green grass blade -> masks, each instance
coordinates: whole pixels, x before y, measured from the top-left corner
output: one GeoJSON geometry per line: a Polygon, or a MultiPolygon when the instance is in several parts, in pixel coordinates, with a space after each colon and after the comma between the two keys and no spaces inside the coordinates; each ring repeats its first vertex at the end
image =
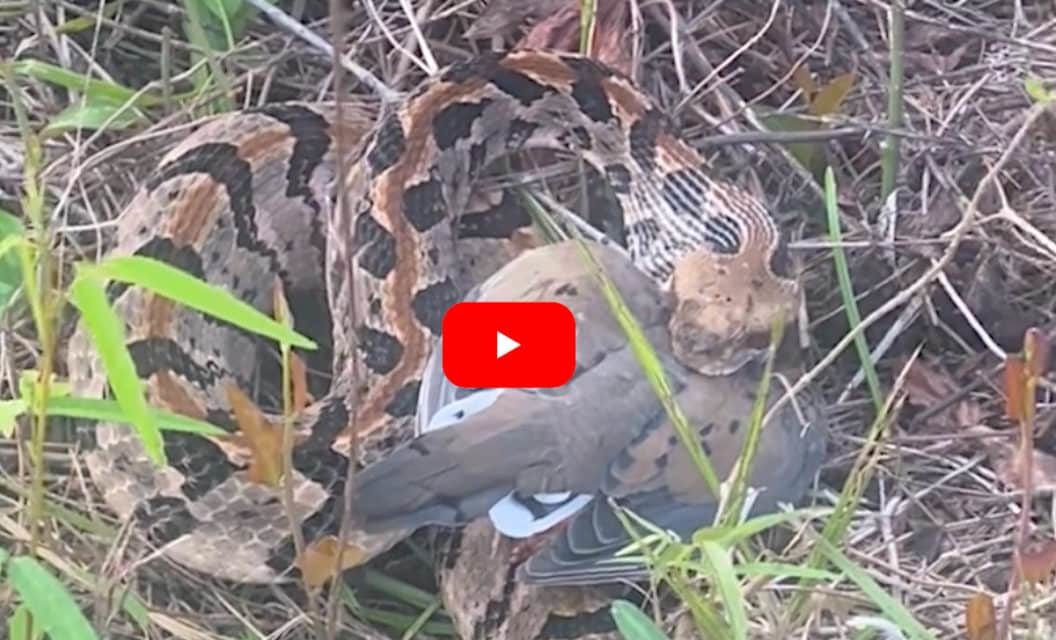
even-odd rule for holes
{"type": "MultiPolygon", "coordinates": [[[[842,236],[838,212],[835,180],[832,168],[828,167],[825,173],[825,201],[830,238],[833,243],[833,256],[839,287],[850,329],[853,330],[861,324],[861,319],[854,293],[853,286],[845,253],[842,247],[842,236]]],[[[883,408],[884,397],[864,333],[859,333],[853,341],[859,356],[874,405],[878,412],[883,408]]]]}
{"type": "Polygon", "coordinates": [[[770,391],[770,386],[774,363],[778,348],[783,338],[784,330],[783,319],[779,318],[772,327],[770,345],[768,355],[761,378],[757,386],[757,392],[748,422],[747,431],[732,477],[729,481],[729,498],[723,506],[723,511],[719,516],[719,523],[732,525],[741,520],[741,513],[747,494],[749,478],[761,438],[764,418],[770,391]]]}
{"type": "Polygon", "coordinates": [[[15,74],[24,75],[74,91],[82,93],[91,100],[99,99],[115,105],[130,102],[142,107],[157,105],[161,103],[161,97],[148,94],[137,95],[136,90],[108,81],[95,79],[83,74],[37,60],[24,60],[13,63],[12,68],[15,74]]]}
{"type": "MultiPolygon", "coordinates": [[[[47,414],[53,416],[107,422],[129,423],[129,419],[119,403],[105,399],[69,397],[51,398],[48,403],[47,414]]],[[[224,431],[209,423],[166,411],[149,409],[149,413],[161,430],[209,436],[221,436],[228,434],[224,431]]]]}
{"type": "Polygon", "coordinates": [[[756,516],[734,526],[721,526],[702,528],[695,532],[692,539],[692,545],[699,545],[709,541],[722,545],[732,545],[784,523],[799,519],[805,516],[816,515],[819,510],[809,509],[797,509],[799,510],[782,511],[756,516]]]}
{"type": "Polygon", "coordinates": [[[710,566],[711,570],[707,573],[712,579],[718,591],[729,626],[734,638],[741,640],[747,639],[748,619],[740,584],[732,563],[729,550],[714,543],[705,543],[699,546],[705,560],[710,566]]]}
{"type": "Polygon", "coordinates": [[[87,100],[71,105],[52,118],[41,134],[46,136],[58,134],[66,131],[83,129],[94,130],[121,130],[142,122],[146,122],[146,118],[134,110],[130,103],[114,103],[103,100],[95,100],[91,101],[87,100]]]}
{"type": "Polygon", "coordinates": [[[313,350],[317,347],[313,341],[240,300],[224,289],[205,282],[181,270],[157,260],[140,256],[122,256],[107,259],[90,268],[97,276],[139,286],[188,307],[230,323],[247,331],[258,334],[278,342],[305,349],[313,350]]]}
{"type": "Polygon", "coordinates": [[[13,436],[17,418],[27,411],[28,405],[25,400],[18,398],[16,399],[0,401],[0,436],[9,438],[13,436]]]}
{"type": "Polygon", "coordinates": [[[7,622],[8,632],[8,637],[12,639],[19,640],[27,639],[32,640],[41,640],[44,636],[43,629],[38,625],[33,625],[30,611],[26,605],[20,604],[9,618],[7,622]]]}
{"type": "Polygon", "coordinates": [[[863,569],[853,562],[834,546],[823,538],[818,537],[816,543],[826,558],[848,578],[855,583],[870,600],[893,622],[899,626],[910,638],[921,640],[934,640],[935,636],[919,623],[905,607],[891,596],[870,576],[863,569]]]}
{"type": "Polygon", "coordinates": [[[624,600],[615,600],[610,607],[611,614],[618,629],[626,640],[667,640],[667,636],[656,626],[654,622],[639,609],[629,602],[624,600]]]}
{"type": "Polygon", "coordinates": [[[646,337],[639,324],[624,302],[617,288],[605,272],[602,266],[591,252],[586,242],[577,235],[575,240],[584,258],[591,266],[600,283],[603,294],[628,340],[636,359],[665,409],[679,437],[701,475],[715,496],[720,496],[720,482],[695,433],[675,399],[658,356],[646,337]]]}
{"type": "Polygon", "coordinates": [[[789,578],[819,580],[838,580],[839,575],[828,571],[810,568],[805,566],[771,562],[746,562],[736,565],[735,570],[738,575],[744,577],[768,577],[780,580],[789,578]]]}
{"type": "Polygon", "coordinates": [[[124,323],[109,305],[102,282],[82,268],[69,288],[69,299],[79,310],[85,325],[91,335],[96,349],[104,364],[110,386],[118,403],[138,434],[150,459],[157,464],[164,464],[165,458],[161,433],[146,403],[141,382],[137,376],[135,366],[125,344],[124,323]]]}
{"type": "Polygon", "coordinates": [[[18,593],[23,603],[32,614],[34,625],[43,629],[52,640],[91,640],[98,637],[64,585],[33,558],[25,556],[12,558],[7,562],[5,572],[8,582],[18,593]]]}

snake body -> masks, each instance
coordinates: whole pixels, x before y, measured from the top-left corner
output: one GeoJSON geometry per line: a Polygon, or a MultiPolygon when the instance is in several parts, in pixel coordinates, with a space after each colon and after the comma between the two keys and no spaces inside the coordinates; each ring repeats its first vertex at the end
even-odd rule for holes
{"type": "MultiPolygon", "coordinates": [[[[706,374],[729,372],[762,348],[757,337],[768,332],[772,311],[790,308],[797,286],[784,270],[779,232],[763,204],[747,191],[711,176],[701,155],[682,139],[671,122],[628,78],[590,59],[566,54],[520,51],[481,55],[424,81],[398,107],[383,110],[375,127],[372,111],[346,107],[339,121],[332,106],[284,104],[225,115],[202,126],[168,153],[119,218],[112,255],[144,255],[178,266],[271,314],[278,282],[298,319],[301,305],[321,307],[333,339],[330,388],[298,416],[291,480],[298,519],[307,541],[337,532],[351,444],[349,424],[358,426],[355,464],[368,464],[410,438],[422,371],[447,310],[480,278],[535,242],[529,216],[506,197],[494,202],[476,195],[473,180],[495,159],[530,148],[555,148],[581,156],[604,176],[623,210],[630,256],[643,272],[674,289],[680,303],[671,325],[676,354],[706,374]],[[338,162],[335,138],[349,140],[344,194],[335,193],[338,162]],[[750,276],[714,292],[730,263],[750,276]],[[338,195],[350,206],[334,207],[338,195]]],[[[246,582],[271,582],[289,570],[292,553],[289,521],[278,492],[246,479],[247,447],[236,427],[224,388],[233,384],[258,398],[269,396],[256,374],[275,366],[255,339],[228,325],[136,288],[112,286],[109,294],[125,324],[128,346],[152,404],[211,422],[231,434],[221,438],[166,434],[167,465],[156,469],[126,425],[99,424],[87,465],[107,504],[122,518],[134,518],[149,540],[179,563],[218,577],[246,582]]],[[[105,373],[81,326],[70,343],[69,370],[76,394],[99,397],[107,392],[105,373]]]]}

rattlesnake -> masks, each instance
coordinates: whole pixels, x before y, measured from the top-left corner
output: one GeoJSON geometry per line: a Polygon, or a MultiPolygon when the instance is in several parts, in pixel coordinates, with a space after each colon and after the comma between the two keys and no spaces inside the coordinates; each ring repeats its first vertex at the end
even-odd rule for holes
{"type": "MultiPolygon", "coordinates": [[[[494,159],[526,148],[549,147],[577,153],[604,176],[624,212],[630,256],[642,271],[673,288],[679,303],[670,325],[676,356],[703,373],[725,373],[764,349],[772,315],[790,309],[798,289],[787,270],[780,234],[762,203],[743,189],[710,176],[702,156],[683,140],[672,123],[628,78],[588,58],[558,53],[521,51],[483,54],[426,80],[372,129],[372,112],[347,106],[340,122],[329,105],[282,104],[226,115],[205,124],[169,152],[118,219],[113,255],[145,255],[178,266],[270,314],[277,279],[294,308],[325,292],[332,328],[332,381],[328,392],[299,416],[291,483],[306,540],[337,532],[353,415],[359,430],[357,464],[370,463],[413,435],[411,426],[422,371],[445,312],[474,282],[537,241],[528,215],[508,198],[490,202],[473,194],[474,177],[494,159]],[[722,277],[702,257],[718,254],[742,261],[751,277],[731,284],[723,299],[701,299],[699,281],[722,277]],[[348,209],[334,207],[337,133],[349,140],[348,209]],[[674,266],[689,264],[672,283],[674,266]]],[[[289,570],[292,549],[287,516],[277,492],[245,479],[245,457],[223,388],[231,383],[252,392],[255,372],[266,364],[254,339],[228,325],[138,289],[115,285],[108,291],[127,331],[127,344],[153,404],[211,422],[233,433],[229,439],[166,434],[167,467],[154,468],[126,425],[98,424],[87,465],[107,504],[122,518],[134,518],[149,540],[181,564],[221,578],[250,582],[272,582],[289,570]]],[[[80,325],[70,343],[68,366],[75,394],[99,397],[108,389],[101,363],[80,325]]]]}

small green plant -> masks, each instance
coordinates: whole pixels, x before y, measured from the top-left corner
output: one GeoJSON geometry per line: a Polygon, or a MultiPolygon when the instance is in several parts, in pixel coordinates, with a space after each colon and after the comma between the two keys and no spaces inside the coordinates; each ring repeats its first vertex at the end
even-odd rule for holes
{"type": "MultiPolygon", "coordinates": [[[[44,506],[44,443],[49,419],[60,416],[92,420],[104,419],[131,424],[144,444],[148,456],[159,465],[165,462],[161,428],[214,435],[221,431],[204,422],[151,409],[146,402],[142,386],[125,343],[124,324],[106,299],[106,285],[112,281],[136,286],[285,345],[314,350],[316,344],[225,291],[157,260],[136,256],[113,257],[96,264],[80,262],[73,265],[74,278],[67,285],[63,280],[41,177],[43,133],[34,132],[24,111],[15,77],[19,73],[46,74],[53,80],[73,80],[48,66],[26,65],[0,68],[0,74],[6,80],[21,131],[26,158],[21,203],[25,222],[0,218],[4,233],[0,240],[0,281],[12,287],[3,300],[10,312],[12,301],[24,301],[41,347],[36,370],[24,372],[12,398],[0,401],[0,430],[11,435],[19,417],[27,420],[30,484],[27,513],[30,536],[27,555],[3,550],[4,580],[19,594],[20,603],[7,625],[14,625],[21,639],[44,632],[53,638],[95,638],[66,589],[35,560],[42,537],[44,506]],[[78,309],[82,321],[103,364],[115,400],[73,397],[55,375],[55,339],[61,310],[68,302],[78,309]],[[78,615],[59,614],[69,608],[78,615]]],[[[114,86],[91,85],[97,91],[114,98],[114,86]]],[[[133,104],[133,97],[120,93],[125,105],[133,104]]]]}

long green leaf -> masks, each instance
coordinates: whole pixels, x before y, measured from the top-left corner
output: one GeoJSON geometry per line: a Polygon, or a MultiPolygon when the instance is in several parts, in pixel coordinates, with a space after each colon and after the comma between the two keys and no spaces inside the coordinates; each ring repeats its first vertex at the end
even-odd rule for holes
{"type": "Polygon", "coordinates": [[[636,319],[627,306],[615,285],[605,272],[603,267],[590,250],[589,245],[577,234],[575,240],[584,258],[592,267],[601,287],[603,294],[622,330],[627,337],[637,362],[649,381],[672,423],[677,434],[704,480],[715,496],[720,495],[720,483],[699,439],[675,399],[660,360],[636,319]]]}
{"type": "Polygon", "coordinates": [[[638,608],[624,600],[615,600],[610,607],[610,611],[617,627],[626,640],[667,640],[667,636],[638,608]]]}
{"type": "Polygon", "coordinates": [[[70,90],[83,93],[91,100],[101,99],[112,104],[120,104],[132,101],[138,106],[144,107],[161,104],[161,97],[148,94],[136,95],[138,91],[109,81],[99,80],[61,67],[37,60],[23,60],[13,63],[12,68],[16,74],[28,76],[60,86],[70,90]]]}
{"type": "MultiPolygon", "coordinates": [[[[65,417],[106,422],[129,423],[129,419],[119,403],[105,399],[69,397],[50,398],[46,413],[51,416],[65,417]]],[[[226,432],[209,423],[166,411],[149,409],[149,413],[161,430],[210,436],[224,436],[226,432]]]]}
{"type": "Polygon", "coordinates": [[[699,547],[712,570],[708,574],[713,580],[723,603],[723,609],[731,630],[737,640],[743,640],[747,638],[748,622],[744,601],[739,582],[729,555],[730,551],[714,543],[706,542],[699,547]]]}
{"type": "Polygon", "coordinates": [[[9,583],[18,593],[23,603],[31,612],[35,625],[39,625],[54,640],[92,640],[98,637],[88,621],[62,583],[51,574],[33,558],[26,556],[12,558],[7,562],[5,574],[9,583]]]}
{"type": "Polygon", "coordinates": [[[912,615],[905,607],[891,596],[870,576],[861,568],[844,555],[841,551],[819,535],[815,541],[821,551],[832,564],[836,566],[845,576],[855,583],[870,600],[893,622],[899,626],[911,638],[919,640],[933,640],[936,636],[930,632],[919,622],[912,615]]]}
{"type": "Polygon", "coordinates": [[[69,106],[49,121],[42,134],[51,135],[71,130],[85,129],[92,130],[99,130],[104,128],[110,130],[121,130],[147,120],[127,103],[122,104],[101,100],[90,101],[86,100],[69,106]]]}
{"type": "Polygon", "coordinates": [[[34,625],[29,608],[24,604],[19,604],[12,615],[8,619],[7,623],[8,631],[8,637],[15,640],[21,640],[25,639],[34,640],[39,640],[43,638],[44,632],[42,628],[38,625],[34,625]]]}
{"type": "Polygon", "coordinates": [[[103,284],[98,278],[85,269],[80,269],[69,289],[70,301],[79,309],[83,321],[104,364],[110,386],[118,403],[137,432],[149,457],[157,464],[164,464],[165,457],[161,433],[146,403],[141,382],[138,377],[134,363],[125,345],[124,323],[109,305],[103,284]]]}
{"type": "MultiPolygon", "coordinates": [[[[838,212],[835,180],[832,168],[828,167],[825,173],[825,200],[830,237],[833,244],[833,256],[839,287],[850,329],[855,329],[862,323],[854,292],[846,257],[842,247],[842,236],[838,212]]],[[[854,342],[875,407],[878,412],[883,409],[884,397],[864,333],[860,333],[855,336],[854,342]]]]}
{"type": "Polygon", "coordinates": [[[305,349],[316,349],[316,343],[240,300],[224,289],[205,282],[181,270],[157,260],[140,256],[121,256],[107,259],[97,265],[90,267],[92,271],[101,277],[139,286],[193,309],[228,322],[243,329],[266,337],[278,342],[305,349]]]}

